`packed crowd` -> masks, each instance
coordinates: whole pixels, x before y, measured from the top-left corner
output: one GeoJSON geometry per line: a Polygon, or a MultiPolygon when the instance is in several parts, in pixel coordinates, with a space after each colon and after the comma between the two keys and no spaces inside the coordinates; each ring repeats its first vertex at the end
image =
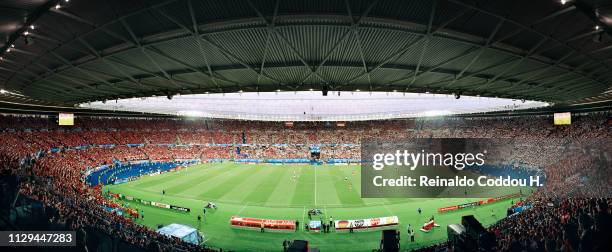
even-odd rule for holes
{"type": "MultiPolygon", "coordinates": [[[[600,155],[569,155],[567,151],[545,146],[559,146],[569,139],[603,139],[612,137],[611,125],[608,113],[595,113],[574,118],[573,126],[552,126],[551,117],[468,118],[381,121],[375,122],[349,122],[342,127],[325,123],[295,123],[292,128],[285,127],[283,123],[212,120],[198,121],[167,119],[90,118],[77,120],[75,128],[61,128],[48,118],[25,116],[0,116],[0,138],[4,144],[0,146],[0,167],[3,171],[28,176],[21,186],[22,193],[58,209],[60,219],[68,221],[76,227],[83,225],[96,227],[132,243],[144,247],[156,241],[191,250],[196,248],[172,239],[157,235],[154,231],[104,210],[100,206],[108,203],[96,188],[89,188],[83,182],[83,174],[87,169],[116,161],[143,160],[164,160],[198,158],[203,159],[228,159],[240,157],[259,158],[310,158],[309,146],[315,144],[321,145],[321,157],[360,159],[359,143],[365,139],[395,140],[409,138],[442,138],[447,137],[521,139],[524,151],[497,154],[521,161],[520,167],[526,165],[548,169],[550,182],[530,199],[535,209],[545,208],[542,198],[562,198],[571,195],[589,196],[610,195],[610,173],[600,155]],[[598,186],[584,186],[585,179],[600,178],[598,186]],[[238,152],[233,144],[247,144],[238,152]],[[126,144],[138,144],[132,148],[126,144]]],[[[562,216],[559,211],[569,211],[567,206],[588,206],[588,212],[570,212],[570,219],[586,215],[592,218],[591,225],[576,229],[576,232],[598,232],[602,228],[597,216],[611,209],[609,200],[565,200],[557,207],[546,208],[548,212],[526,211],[538,216],[510,219],[501,222],[491,229],[499,236],[499,249],[512,251],[519,246],[523,248],[543,248],[554,245],[548,236],[555,235],[554,246],[580,246],[580,242],[566,245],[562,239],[559,244],[558,233],[548,230],[557,224],[552,218],[562,216]],[[518,234],[512,231],[515,224],[509,221],[525,222],[527,232],[518,234]]]]}
{"type": "MultiPolygon", "coordinates": [[[[549,252],[560,251],[612,251],[612,241],[608,238],[612,228],[612,200],[608,198],[544,198],[540,196],[531,197],[520,204],[532,206],[531,208],[503,219],[489,227],[487,231],[494,235],[496,241],[491,251],[515,252],[532,251],[545,251],[549,252]]],[[[421,248],[415,251],[422,252],[444,252],[457,250],[448,242],[421,248]]]]}
{"type": "MultiPolygon", "coordinates": [[[[559,156],[559,160],[546,167],[548,174],[545,186],[536,191],[520,204],[532,206],[528,209],[504,219],[490,227],[489,231],[495,234],[497,242],[496,250],[501,251],[612,251],[612,241],[607,238],[612,230],[612,206],[610,158],[608,154],[612,153],[607,149],[604,154],[598,151],[589,152],[587,147],[578,151],[559,151],[565,155],[559,156]]],[[[599,146],[606,149],[611,146],[599,146]]]]}
{"type": "Polygon", "coordinates": [[[612,243],[609,239],[609,235],[612,230],[612,201],[608,198],[538,198],[534,197],[524,204],[530,204],[532,208],[505,219],[488,228],[497,237],[497,245],[496,250],[503,251],[612,251],[612,243]]]}
{"type": "Polygon", "coordinates": [[[47,206],[47,211],[52,213],[50,217],[52,222],[66,227],[71,230],[78,230],[85,227],[101,230],[111,237],[115,237],[134,245],[153,251],[216,251],[212,249],[183,242],[177,238],[164,236],[147,227],[137,224],[130,219],[105,210],[101,205],[109,204],[96,189],[89,188],[80,183],[76,183],[69,181],[71,174],[52,175],[48,177],[44,175],[38,175],[21,183],[21,193],[41,202],[47,206]]]}

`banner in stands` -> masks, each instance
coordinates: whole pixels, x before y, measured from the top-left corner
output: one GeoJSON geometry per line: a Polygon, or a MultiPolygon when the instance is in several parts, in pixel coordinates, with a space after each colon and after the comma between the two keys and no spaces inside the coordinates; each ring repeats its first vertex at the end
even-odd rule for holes
{"type": "Polygon", "coordinates": [[[522,195],[519,193],[513,193],[515,194],[510,194],[484,200],[476,201],[458,205],[451,206],[439,208],[437,212],[442,213],[457,210],[473,206],[477,206],[494,202],[510,198],[514,198],[519,197],[522,195]]]}
{"type": "Polygon", "coordinates": [[[112,183],[115,185],[121,184],[129,182],[130,181],[126,178],[121,178],[123,179],[117,179],[112,183]]]}
{"type": "Polygon", "coordinates": [[[507,216],[509,216],[520,213],[521,212],[532,207],[531,205],[526,205],[522,204],[525,202],[517,202],[517,204],[507,209],[507,216]]]}
{"type": "Polygon", "coordinates": [[[295,221],[291,220],[274,220],[253,218],[249,218],[236,216],[232,216],[230,222],[233,227],[238,228],[257,229],[257,230],[261,229],[261,225],[263,222],[264,229],[268,230],[277,231],[290,231],[292,232],[296,230],[295,221]]]}
{"type": "Polygon", "coordinates": [[[398,225],[399,221],[397,216],[390,216],[386,217],[372,218],[367,219],[353,220],[335,220],[335,228],[337,231],[344,230],[350,230],[351,228],[356,229],[365,229],[382,227],[389,226],[398,225]]]}

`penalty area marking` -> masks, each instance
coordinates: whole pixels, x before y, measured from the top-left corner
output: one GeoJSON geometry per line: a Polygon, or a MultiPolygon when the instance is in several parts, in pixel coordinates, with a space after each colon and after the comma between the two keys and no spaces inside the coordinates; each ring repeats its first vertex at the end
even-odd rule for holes
{"type": "Polygon", "coordinates": [[[394,215],[392,211],[387,207],[387,204],[382,204],[383,206],[390,215],[394,215]]]}
{"type": "Polygon", "coordinates": [[[303,207],[302,222],[303,223],[305,223],[305,214],[306,210],[304,205],[303,207]]]}
{"type": "Polygon", "coordinates": [[[238,211],[237,215],[240,215],[243,210],[247,207],[248,203],[248,202],[244,204],[242,208],[238,211]]]}

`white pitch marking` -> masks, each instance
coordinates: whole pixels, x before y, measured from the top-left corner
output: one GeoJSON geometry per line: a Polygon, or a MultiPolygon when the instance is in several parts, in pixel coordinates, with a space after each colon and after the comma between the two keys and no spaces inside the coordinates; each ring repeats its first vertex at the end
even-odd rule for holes
{"type": "Polygon", "coordinates": [[[305,214],[306,210],[304,205],[303,207],[302,222],[303,223],[305,223],[305,214]]]}
{"type": "Polygon", "coordinates": [[[242,208],[238,211],[237,215],[241,215],[239,214],[247,207],[248,203],[248,202],[244,204],[242,208]]]}

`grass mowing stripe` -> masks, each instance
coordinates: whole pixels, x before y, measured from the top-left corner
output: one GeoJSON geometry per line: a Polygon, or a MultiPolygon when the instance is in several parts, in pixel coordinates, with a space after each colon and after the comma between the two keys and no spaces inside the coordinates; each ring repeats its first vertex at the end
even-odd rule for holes
{"type": "MultiPolygon", "coordinates": [[[[266,203],[274,190],[280,185],[283,187],[285,187],[287,181],[281,180],[289,173],[290,167],[282,167],[281,172],[276,172],[268,173],[266,177],[261,180],[256,186],[257,190],[253,190],[243,199],[246,199],[246,202],[259,203],[266,203]]],[[[263,169],[274,170],[270,167],[264,167],[263,169]]]]}
{"type": "Polygon", "coordinates": [[[252,196],[251,193],[263,193],[261,186],[274,180],[271,178],[276,176],[277,170],[266,167],[260,165],[256,165],[256,166],[249,167],[257,172],[249,176],[247,180],[241,182],[236,184],[233,188],[229,188],[225,195],[221,196],[220,200],[231,202],[247,202],[258,203],[260,202],[248,196],[252,196]]]}
{"type": "Polygon", "coordinates": [[[180,195],[186,190],[193,187],[194,184],[197,184],[210,179],[218,176],[222,174],[227,173],[232,171],[232,169],[227,169],[229,168],[227,164],[223,164],[218,166],[207,167],[206,169],[202,169],[199,173],[194,174],[191,176],[187,176],[176,179],[177,184],[171,187],[167,188],[166,192],[167,191],[171,193],[180,195]]]}
{"type": "Polygon", "coordinates": [[[332,169],[331,172],[335,177],[340,177],[340,179],[337,179],[334,184],[335,190],[340,203],[344,205],[360,205],[364,203],[360,196],[359,187],[357,184],[360,184],[360,181],[356,181],[355,176],[352,176],[353,167],[344,167],[337,169],[332,169]],[[348,182],[344,180],[345,177],[348,178],[348,182]],[[349,192],[349,184],[351,184],[351,189],[349,192]]]}
{"type": "Polygon", "coordinates": [[[168,183],[170,180],[165,177],[157,176],[150,176],[148,177],[144,177],[134,182],[137,182],[129,185],[133,186],[132,187],[136,188],[143,187],[147,187],[161,183],[168,183]]]}
{"type": "MultiPolygon", "coordinates": [[[[230,216],[237,215],[275,219],[301,220],[301,225],[305,223],[306,211],[314,206],[306,202],[313,203],[314,171],[312,166],[279,165],[280,166],[257,167],[271,172],[269,173],[260,172],[241,181],[248,181],[254,186],[239,183],[238,188],[253,188],[245,193],[244,199],[258,201],[261,196],[270,195],[266,202],[266,206],[255,206],[238,202],[218,202],[219,209],[208,211],[200,230],[207,238],[207,245],[235,251],[278,251],[283,239],[308,239],[312,247],[316,247],[324,251],[369,251],[380,246],[380,231],[349,233],[333,233],[329,234],[311,233],[301,230],[294,233],[274,233],[232,229],[228,223],[230,216]],[[301,175],[297,181],[292,181],[293,170],[300,170],[301,175]],[[262,188],[262,184],[279,183],[273,188],[262,188]],[[301,202],[302,204],[289,204],[292,202],[301,202]],[[295,194],[296,198],[290,198],[295,194]]],[[[435,215],[436,221],[443,226],[454,223],[459,223],[462,215],[474,214],[485,227],[490,225],[505,215],[505,210],[513,200],[489,204],[484,206],[442,214],[437,213],[436,208],[467,202],[473,199],[416,199],[402,203],[386,205],[397,200],[375,199],[363,199],[365,205],[338,204],[338,207],[328,205],[320,206],[326,213],[326,221],[331,215],[336,219],[353,219],[397,215],[400,219],[400,230],[404,231],[408,223],[419,228],[431,215],[435,215]],[[419,215],[416,210],[420,206],[423,210],[423,214],[419,215]],[[492,217],[491,208],[496,213],[498,217],[492,217]]],[[[202,211],[202,196],[193,193],[188,195],[165,195],[161,201],[161,188],[150,191],[137,186],[133,187],[133,181],[124,184],[108,187],[114,192],[120,192],[140,198],[192,208],[192,213],[187,213],[137,204],[130,201],[130,206],[145,210],[146,218],[143,223],[153,228],[160,224],[178,223],[198,227],[196,215],[202,211]]],[[[351,174],[358,167],[344,166],[321,166],[317,168],[318,181],[317,188],[319,199],[323,200],[325,193],[333,193],[337,179],[343,181],[344,175],[333,175],[337,173],[352,177],[354,194],[359,194],[359,174],[351,174]]],[[[205,183],[191,184],[196,188],[181,192],[199,192],[207,187],[216,190],[234,188],[232,181],[223,179],[226,175],[232,178],[245,176],[252,168],[246,165],[230,164],[225,168],[219,168],[218,174],[224,174],[205,183]]],[[[446,240],[446,229],[437,228],[429,233],[417,232],[416,237],[417,242],[413,243],[403,237],[401,247],[406,251],[446,240]]],[[[169,176],[165,174],[160,175],[177,184],[182,183],[200,174],[196,172],[185,176],[169,176]]],[[[201,165],[195,170],[213,168],[213,166],[201,165]]],[[[343,191],[337,191],[338,196],[346,193],[346,186],[343,191]]],[[[149,176],[142,178],[145,183],[149,176]]],[[[210,198],[216,203],[218,199],[210,198]]],[[[229,194],[221,198],[228,198],[229,194]]]]}
{"type": "Polygon", "coordinates": [[[130,184],[136,188],[143,188],[141,187],[147,188],[153,186],[160,186],[164,184],[169,183],[177,179],[188,174],[194,173],[198,173],[207,166],[196,165],[198,166],[192,166],[188,167],[183,170],[169,173],[165,173],[161,175],[155,176],[146,176],[130,184]]]}
{"type": "Polygon", "coordinates": [[[230,176],[237,171],[228,167],[223,167],[222,169],[208,174],[208,176],[200,176],[198,180],[192,179],[188,181],[182,181],[182,186],[178,186],[182,190],[176,193],[179,195],[187,195],[190,197],[195,197],[193,196],[201,192],[202,188],[207,188],[210,184],[211,181],[215,181],[215,179],[221,177],[221,178],[230,176]]]}
{"type": "Polygon", "coordinates": [[[347,177],[351,178],[353,195],[348,194],[344,197],[349,198],[355,198],[352,200],[347,200],[347,204],[351,204],[351,201],[356,202],[352,204],[374,205],[385,204],[390,204],[387,199],[379,198],[361,198],[361,166],[357,165],[351,165],[346,168],[348,169],[342,169],[335,172],[339,173],[341,177],[347,177]]]}
{"type": "Polygon", "coordinates": [[[312,192],[312,188],[314,184],[314,171],[311,166],[300,166],[299,178],[297,183],[296,188],[291,196],[291,205],[305,205],[308,207],[312,206],[314,202],[314,196],[312,192]]]}
{"type": "Polygon", "coordinates": [[[266,205],[273,206],[286,206],[291,205],[292,196],[297,188],[297,181],[292,178],[299,173],[300,168],[297,166],[288,166],[284,167],[286,172],[278,179],[280,183],[279,183],[275,189],[271,192],[266,201],[266,205]]]}
{"type": "Polygon", "coordinates": [[[206,188],[199,188],[203,189],[200,194],[196,196],[200,198],[213,199],[219,199],[229,191],[233,188],[232,187],[247,180],[250,176],[258,171],[258,170],[250,166],[244,166],[235,170],[239,171],[234,174],[228,174],[228,175],[214,180],[210,183],[206,185],[206,188]]]}
{"type": "Polygon", "coordinates": [[[317,203],[319,206],[332,205],[337,205],[340,203],[340,199],[338,198],[338,194],[334,185],[336,180],[331,174],[331,170],[335,168],[323,166],[318,168],[317,173],[317,203]]]}
{"type": "Polygon", "coordinates": [[[316,207],[317,203],[317,168],[316,164],[313,168],[314,170],[314,204],[316,207]]]}

